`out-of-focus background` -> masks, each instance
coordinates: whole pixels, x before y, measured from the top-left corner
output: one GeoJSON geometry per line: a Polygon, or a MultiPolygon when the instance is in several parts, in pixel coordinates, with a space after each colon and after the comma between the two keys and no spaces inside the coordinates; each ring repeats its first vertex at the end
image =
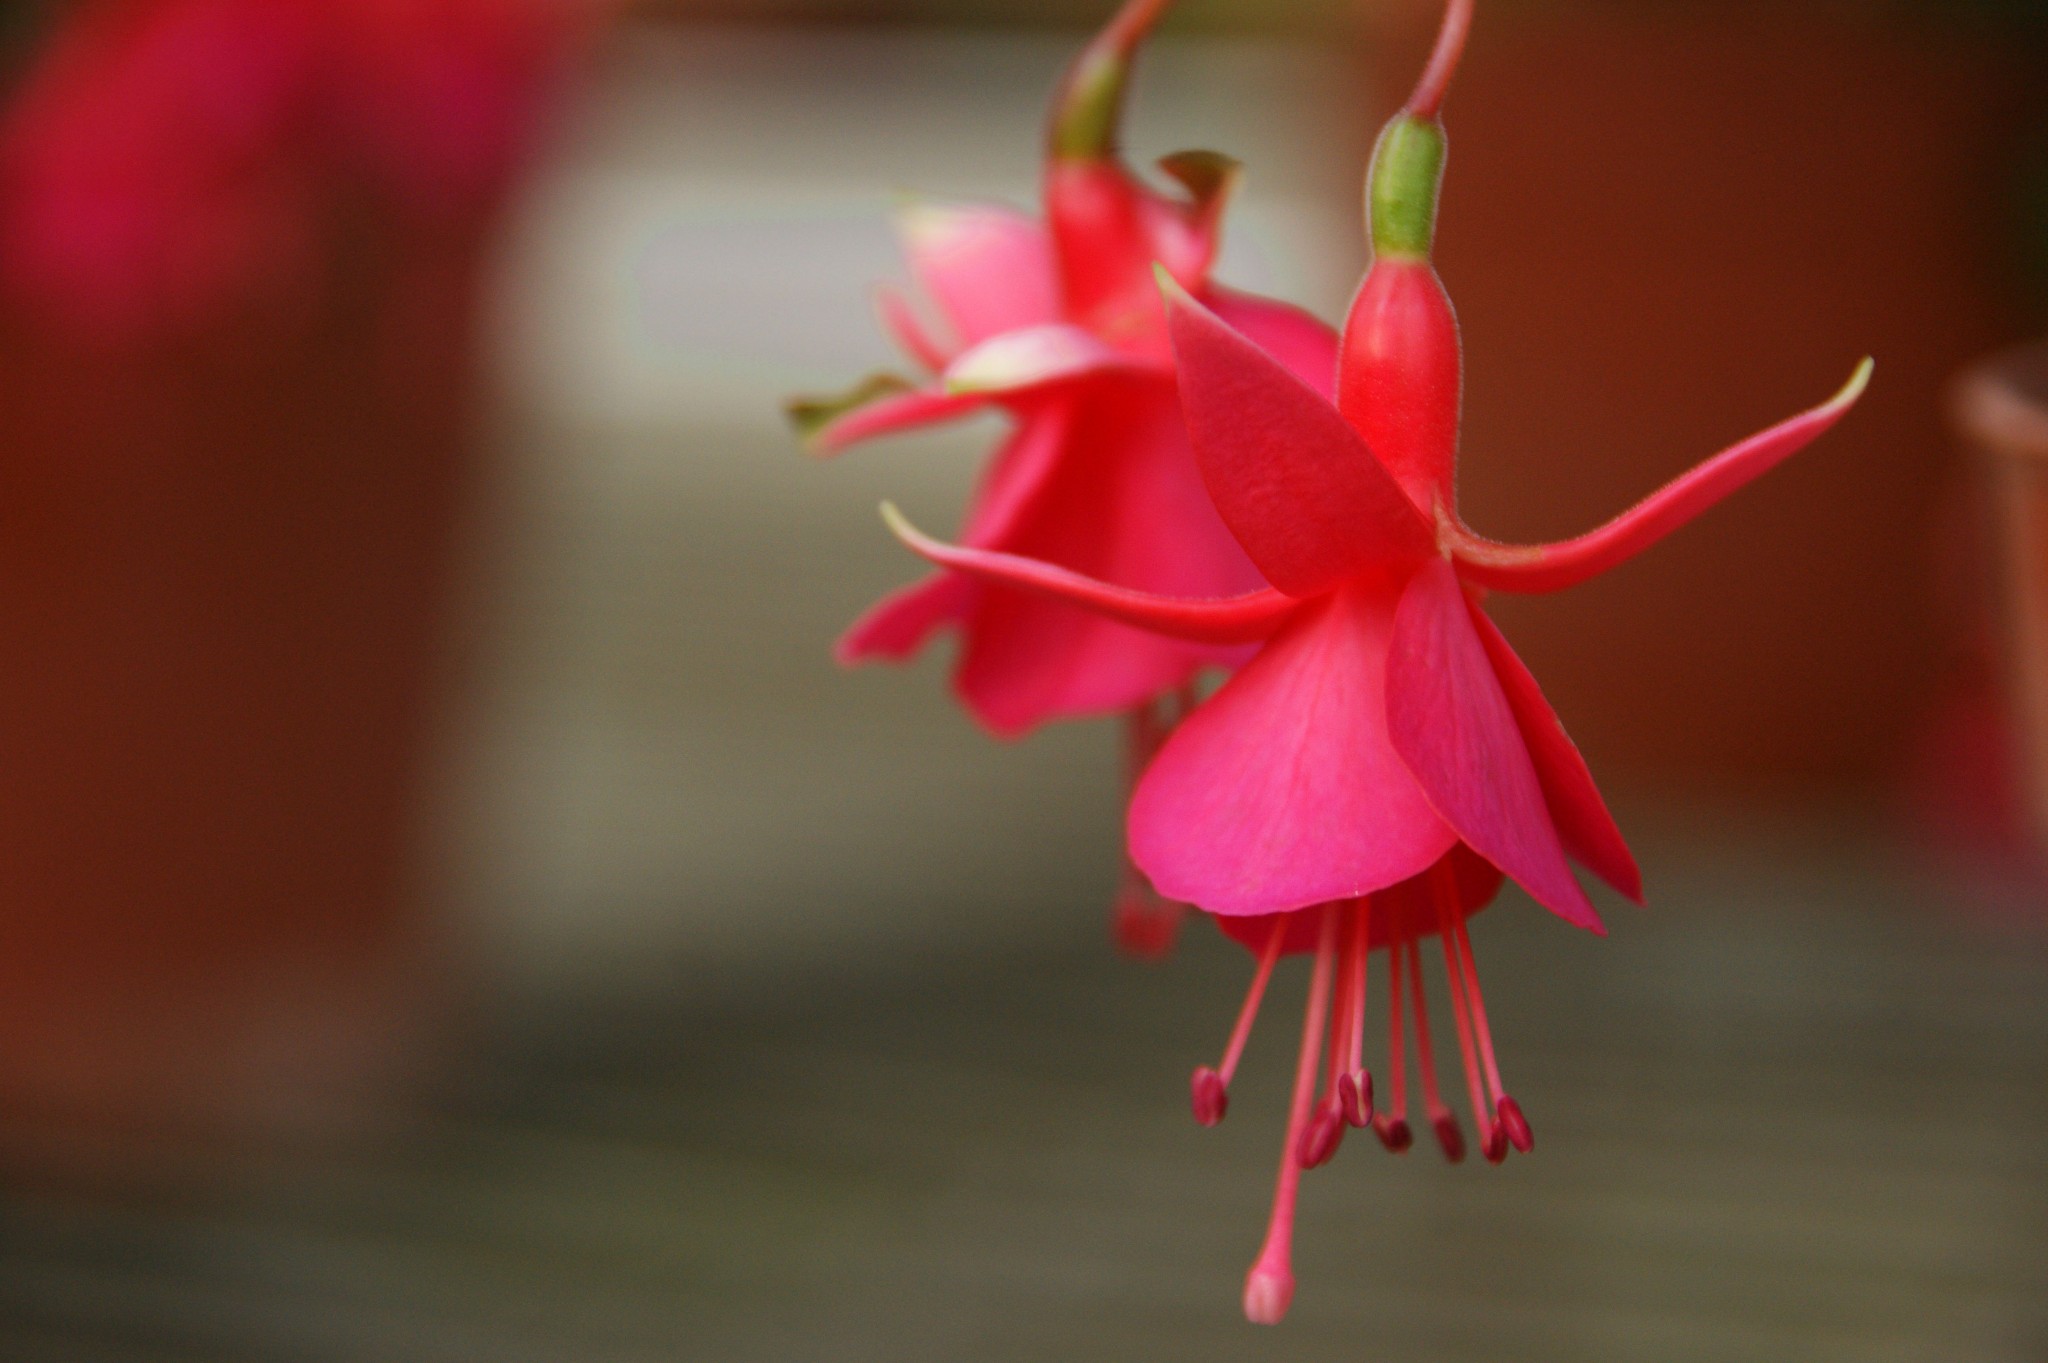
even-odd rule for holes
{"type": "MultiPolygon", "coordinates": [[[[943,651],[906,670],[838,671],[829,645],[860,608],[916,571],[873,514],[883,496],[949,526],[999,425],[993,419],[810,461],[782,424],[780,401],[897,363],[874,325],[870,286],[903,276],[888,218],[906,192],[1032,205],[1046,92],[1109,0],[86,0],[5,6],[0,220],[0,1353],[27,1359],[1127,1359],[1137,1357],[2036,1359],[2048,1348],[2048,863],[2029,836],[2027,742],[2010,697],[2026,516],[1951,396],[1968,365],[2048,328],[2048,12],[2036,4],[1485,0],[1452,101],[1440,263],[1468,341],[1467,516],[1503,539],[1573,534],[1726,443],[1822,397],[1868,352],[1878,382],[1840,431],[1635,565],[1567,596],[1500,602],[1496,612],[1603,780],[1644,862],[1652,909],[1611,908],[1607,941],[1578,936],[1512,892],[1474,928],[1503,1055],[1541,1144],[1497,1171],[1350,1148],[1308,1179],[1294,1319],[1262,1336],[1238,1316],[1282,1128],[1286,1024],[1259,1036],[1222,1129],[1186,1120],[1185,1075],[1220,1045],[1251,965],[1199,922],[1164,963],[1119,960],[1104,928],[1118,872],[1119,739],[1106,723],[995,743],[948,701],[943,651]]],[[[1144,61],[1127,141],[1133,161],[1209,146],[1248,162],[1219,275],[1338,320],[1364,263],[1358,196],[1370,141],[1417,68],[1437,15],[1423,0],[1187,0],[1144,61]]]]}

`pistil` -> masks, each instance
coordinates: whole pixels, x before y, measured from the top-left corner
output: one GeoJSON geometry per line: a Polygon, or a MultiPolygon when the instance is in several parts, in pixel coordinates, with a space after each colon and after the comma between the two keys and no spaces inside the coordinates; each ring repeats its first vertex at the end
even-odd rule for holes
{"type": "Polygon", "coordinates": [[[1262,1250],[1247,1276],[1244,1297],[1245,1314],[1254,1323],[1273,1325],[1283,1320],[1296,1286],[1291,1269],[1291,1246],[1302,1167],[1296,1152],[1312,1114],[1323,1033],[1333,980],[1338,914],[1327,905],[1318,911],[1321,916],[1318,948],[1304,1020],[1302,1042],[1269,1227],[1262,1250]]]}

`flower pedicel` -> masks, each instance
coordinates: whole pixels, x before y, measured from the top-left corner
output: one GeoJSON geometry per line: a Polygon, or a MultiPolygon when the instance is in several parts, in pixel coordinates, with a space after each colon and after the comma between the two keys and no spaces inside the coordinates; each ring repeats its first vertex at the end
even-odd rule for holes
{"type": "Polygon", "coordinates": [[[1259,645],[1251,661],[1168,737],[1136,787],[1127,821],[1131,858],[1162,894],[1197,905],[1260,955],[1254,981],[1220,1065],[1195,1072],[1192,1097],[1197,1120],[1213,1125],[1226,1111],[1229,1081],[1278,956],[1302,950],[1315,954],[1304,1032],[1269,1233],[1245,1285],[1245,1313],[1262,1324],[1282,1319],[1294,1291],[1289,1248],[1301,1172],[1330,1158],[1347,1127],[1371,1125],[1392,1150],[1408,1146],[1404,1026],[1413,1023],[1424,1111],[1451,1159],[1464,1155],[1463,1135],[1436,1085],[1421,966],[1421,941],[1439,939],[1464,1075],[1482,1150],[1492,1161],[1534,1146],[1527,1120],[1502,1084],[1465,924],[1508,876],[1568,923],[1604,930],[1567,858],[1639,900],[1640,874],[1587,769],[1532,678],[1479,606],[1484,589],[1547,593],[1622,563],[1821,435],[1849,410],[1869,380],[1868,360],[1835,398],[1708,459],[1601,528],[1563,543],[1516,547],[1482,539],[1459,520],[1453,484],[1462,368],[1457,323],[1430,260],[1445,141],[1438,110],[1470,24],[1471,0],[1452,0],[1436,50],[1414,95],[1381,135],[1368,182],[1368,217],[1375,256],[1343,332],[1334,403],[1161,272],[1185,413],[1198,463],[1222,518],[1271,587],[1227,598],[1174,599],[1089,579],[1062,566],[926,539],[885,506],[895,532],[932,562],[1055,596],[1164,636],[1212,645],[1259,645]],[[1362,1060],[1368,953],[1388,954],[1389,1110],[1380,1113],[1362,1060]]]}
{"type": "MultiPolygon", "coordinates": [[[[1213,153],[1181,153],[1161,163],[1186,192],[1169,198],[1144,185],[1117,156],[1118,129],[1134,60],[1169,0],[1131,0],[1073,62],[1056,92],[1047,133],[1043,223],[1004,207],[912,206],[899,220],[912,271],[944,325],[928,326],[899,294],[880,294],[882,317],[905,351],[932,376],[921,384],[878,375],[842,399],[792,402],[790,411],[815,453],[833,454],[856,442],[998,407],[1014,419],[1016,428],[985,473],[961,530],[964,543],[1059,564],[1122,585],[1175,594],[1231,594],[1264,584],[1211,505],[1187,442],[1154,264],[1309,381],[1330,382],[1337,339],[1328,326],[1293,307],[1221,289],[1208,280],[1236,164],[1213,153]]],[[[1232,661],[1236,653],[1128,627],[1057,601],[947,570],[886,597],[850,630],[837,647],[842,663],[905,659],[949,626],[961,639],[953,687],[964,706],[991,732],[1013,737],[1052,719],[1125,713],[1134,775],[1191,697],[1185,689],[1202,667],[1232,661]]],[[[1129,949],[1158,950],[1169,940],[1179,908],[1163,903],[1132,873],[1118,905],[1119,936],[1129,949]]]]}

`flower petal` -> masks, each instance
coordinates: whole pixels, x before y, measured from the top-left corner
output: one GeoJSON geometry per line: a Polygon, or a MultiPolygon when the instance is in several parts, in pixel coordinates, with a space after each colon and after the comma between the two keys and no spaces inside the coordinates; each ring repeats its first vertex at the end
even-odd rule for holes
{"type": "Polygon", "coordinates": [[[835,660],[845,667],[870,661],[903,662],[919,651],[937,629],[959,618],[972,606],[976,584],[956,574],[942,572],[891,593],[873,606],[843,634],[834,649],[835,660]]]}
{"type": "Polygon", "coordinates": [[[1534,678],[1484,611],[1468,603],[1472,620],[1527,745],[1553,821],[1565,850],[1576,860],[1635,903],[1643,903],[1642,876],[1579,751],[1562,726],[1534,678]]]}
{"type": "MultiPolygon", "coordinates": [[[[1026,430],[1063,421],[1066,432],[1056,461],[1002,515],[977,513],[960,539],[968,545],[1058,565],[1089,578],[1170,598],[1229,598],[1266,585],[1218,517],[1194,466],[1177,397],[1171,385],[1093,382],[1061,386],[1057,397],[1025,404],[1026,430]]],[[[994,586],[982,592],[965,624],[954,688],[982,723],[998,734],[1021,733],[1049,719],[1120,712],[1185,683],[1203,665],[1241,663],[1243,647],[1199,645],[1136,629],[1036,592],[994,586]]],[[[979,506],[993,508],[999,491],[1023,486],[1026,473],[1006,471],[979,506]]]]}
{"type": "Polygon", "coordinates": [[[931,331],[912,303],[896,288],[882,284],[875,289],[875,302],[883,326],[905,352],[928,370],[935,373],[945,368],[955,347],[942,343],[931,331]]]}
{"type": "Polygon", "coordinates": [[[1607,524],[1571,540],[1536,546],[1511,546],[1488,541],[1459,525],[1445,526],[1463,578],[1499,590],[1530,593],[1561,590],[1589,579],[1637,555],[1806,446],[1837,423],[1855,405],[1868,383],[1874,364],[1866,358],[1834,398],[1738,444],[1688,471],[1607,524]]]}
{"type": "Polygon", "coordinates": [[[1252,642],[1270,635],[1299,603],[1271,589],[1230,598],[1180,599],[1114,586],[1050,564],[1011,554],[950,545],[929,538],[910,524],[892,504],[883,503],[882,516],[889,527],[906,546],[933,563],[992,581],[1036,591],[1094,611],[1108,618],[1172,637],[1200,643],[1229,644],[1252,642]]]}
{"type": "Polygon", "coordinates": [[[1059,295],[1049,237],[1041,223],[1015,210],[997,206],[962,206],[918,202],[898,213],[898,226],[915,278],[968,345],[1004,332],[1057,320],[1060,316],[1059,295]]]}
{"type": "Polygon", "coordinates": [[[1307,597],[1377,566],[1410,564],[1435,549],[1432,528],[1330,402],[1162,276],[1190,436],[1205,481],[1225,522],[1270,583],[1291,595],[1307,597]]]}
{"type": "Polygon", "coordinates": [[[1142,779],[1133,797],[1128,822],[1131,857],[1162,895],[1223,915],[1275,913],[1369,893],[1418,874],[1449,850],[1457,836],[1435,811],[1389,740],[1384,680],[1394,603],[1386,594],[1349,590],[1304,610],[1212,698],[1178,726],[1142,779]]]}
{"type": "Polygon", "coordinates": [[[989,338],[956,357],[945,369],[943,379],[946,392],[955,395],[1002,395],[1083,377],[1119,371],[1165,375],[1164,370],[1110,346],[1082,328],[1066,324],[1049,324],[1010,331],[989,338]]]}
{"type": "Polygon", "coordinates": [[[1435,809],[1472,849],[1522,885],[1537,901],[1570,922],[1596,932],[1603,931],[1598,915],[1568,866],[1530,752],[1476,629],[1451,564],[1438,558],[1417,571],[1400,599],[1387,664],[1386,691],[1387,721],[1392,743],[1435,809]]]}
{"type": "Polygon", "coordinates": [[[1212,285],[1204,298],[1212,312],[1228,326],[1256,344],[1321,395],[1334,403],[1339,346],[1337,330],[1304,310],[1285,303],[1212,285]]]}

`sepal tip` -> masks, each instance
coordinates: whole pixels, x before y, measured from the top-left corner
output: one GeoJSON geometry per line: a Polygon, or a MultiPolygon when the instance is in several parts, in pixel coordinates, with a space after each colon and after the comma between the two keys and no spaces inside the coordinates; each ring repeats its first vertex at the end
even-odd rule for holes
{"type": "Polygon", "coordinates": [[[801,440],[807,453],[823,457],[837,452],[837,447],[825,438],[832,425],[842,418],[883,399],[898,396],[912,391],[912,385],[897,375],[881,372],[870,375],[845,392],[837,395],[800,395],[787,400],[783,406],[784,415],[801,440]]]}

